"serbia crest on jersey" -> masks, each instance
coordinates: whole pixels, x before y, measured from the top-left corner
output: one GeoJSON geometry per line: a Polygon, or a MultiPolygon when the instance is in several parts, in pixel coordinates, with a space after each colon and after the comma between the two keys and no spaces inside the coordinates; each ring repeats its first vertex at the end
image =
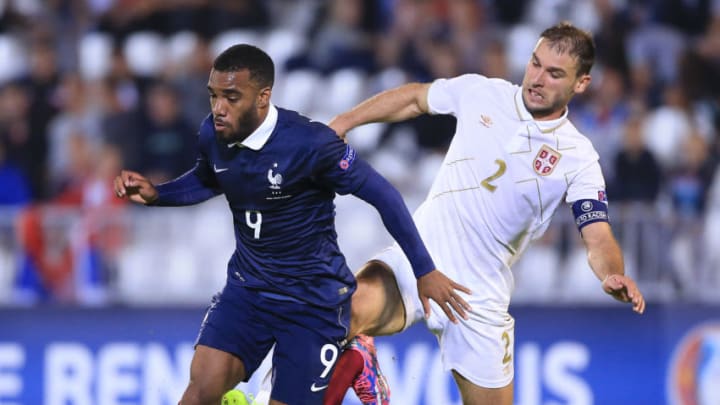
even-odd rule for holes
{"type": "Polygon", "coordinates": [[[552,173],[561,157],[561,154],[553,149],[546,145],[542,145],[535,158],[533,164],[533,168],[539,175],[544,176],[550,175],[552,173]]]}

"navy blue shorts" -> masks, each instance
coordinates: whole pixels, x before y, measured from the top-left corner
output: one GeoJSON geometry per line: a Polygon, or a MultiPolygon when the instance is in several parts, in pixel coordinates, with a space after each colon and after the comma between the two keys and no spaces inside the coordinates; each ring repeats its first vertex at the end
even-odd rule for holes
{"type": "Polygon", "coordinates": [[[242,360],[247,372],[246,382],[257,369],[274,344],[272,398],[290,404],[321,404],[335,364],[344,345],[350,322],[350,297],[337,308],[324,308],[245,288],[229,280],[221,292],[215,295],[202,323],[196,343],[207,346],[233,354],[242,360]]]}

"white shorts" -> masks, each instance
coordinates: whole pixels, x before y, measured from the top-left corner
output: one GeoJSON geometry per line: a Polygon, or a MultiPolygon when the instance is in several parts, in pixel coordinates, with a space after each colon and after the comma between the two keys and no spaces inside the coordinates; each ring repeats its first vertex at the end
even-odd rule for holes
{"type": "MultiPolygon", "coordinates": [[[[476,385],[486,388],[501,388],[511,383],[514,375],[514,319],[506,312],[483,309],[481,298],[459,292],[472,307],[472,311],[468,312],[469,319],[465,320],[457,316],[459,324],[452,324],[437,303],[431,301],[431,314],[426,323],[429,329],[438,339],[445,371],[454,370],[476,385]]],[[[374,259],[386,263],[394,273],[404,304],[406,315],[405,329],[415,323],[424,319],[422,304],[418,296],[417,283],[411,265],[400,248],[397,243],[379,253],[374,259]]]]}

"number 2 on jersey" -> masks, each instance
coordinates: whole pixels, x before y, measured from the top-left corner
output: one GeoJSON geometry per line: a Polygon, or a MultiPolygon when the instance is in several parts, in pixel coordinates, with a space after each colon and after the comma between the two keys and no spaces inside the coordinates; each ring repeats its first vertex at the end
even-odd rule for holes
{"type": "Polygon", "coordinates": [[[245,211],[245,215],[246,223],[249,228],[253,229],[254,233],[253,235],[255,239],[259,239],[260,235],[262,220],[262,215],[260,211],[253,210],[245,211]],[[253,215],[254,213],[255,221],[252,220],[253,215]]]}
{"type": "Polygon", "coordinates": [[[497,189],[496,185],[489,183],[495,180],[502,176],[505,173],[507,166],[505,161],[501,159],[496,159],[495,162],[498,166],[498,168],[496,172],[490,176],[482,180],[481,185],[493,193],[497,189]]]}

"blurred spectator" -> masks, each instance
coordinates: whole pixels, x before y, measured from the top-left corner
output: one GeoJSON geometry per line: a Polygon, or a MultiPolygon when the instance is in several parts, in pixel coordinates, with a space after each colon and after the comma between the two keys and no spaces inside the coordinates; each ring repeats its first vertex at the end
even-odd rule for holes
{"type": "Polygon", "coordinates": [[[93,102],[90,96],[88,86],[76,72],[66,74],[62,77],[58,94],[58,101],[61,111],[53,118],[48,127],[48,135],[49,149],[48,162],[51,175],[50,180],[53,194],[61,192],[68,182],[73,181],[73,157],[68,153],[78,141],[74,137],[81,136],[85,138],[84,143],[88,144],[93,150],[97,150],[102,142],[99,106],[93,102]]]}
{"type": "Polygon", "coordinates": [[[691,132],[683,142],[678,158],[677,164],[670,174],[668,181],[670,194],[672,198],[675,215],[675,227],[672,241],[669,248],[679,283],[683,293],[693,294],[696,289],[705,278],[702,273],[705,269],[704,262],[708,255],[703,254],[702,234],[703,230],[702,222],[705,217],[705,210],[708,192],[713,180],[715,165],[710,159],[706,142],[697,132],[691,132]]]}
{"type": "Polygon", "coordinates": [[[31,26],[31,17],[39,12],[42,6],[42,2],[39,0],[8,0],[0,2],[0,32],[19,31],[26,29],[31,26]]]}
{"type": "Polygon", "coordinates": [[[201,123],[210,111],[210,107],[207,88],[207,72],[211,71],[213,56],[212,58],[208,42],[202,38],[198,38],[194,45],[193,50],[189,58],[185,61],[183,71],[178,71],[169,79],[174,88],[177,89],[179,101],[181,105],[182,113],[191,124],[201,123]]]}
{"type": "Polygon", "coordinates": [[[663,91],[663,104],[649,113],[643,130],[646,141],[650,149],[664,168],[674,168],[682,157],[677,155],[693,131],[702,137],[707,144],[714,134],[711,132],[712,124],[702,120],[711,118],[698,115],[682,87],[677,84],[669,84],[663,91]]]}
{"type": "Polygon", "coordinates": [[[720,93],[720,15],[716,15],[713,19],[706,33],[698,39],[694,46],[686,52],[680,64],[681,74],[681,80],[684,87],[690,98],[695,100],[704,99],[712,99],[720,93]]]}
{"type": "Polygon", "coordinates": [[[169,180],[180,175],[193,165],[195,158],[194,148],[197,131],[195,125],[190,123],[183,117],[176,90],[169,83],[159,82],[150,88],[147,95],[147,103],[142,121],[142,125],[138,134],[141,138],[139,144],[142,164],[140,168],[155,184],[169,180]]]}
{"type": "MultiPolygon", "coordinates": [[[[644,97],[650,105],[654,107],[659,103],[663,85],[676,83],[678,79],[678,62],[683,51],[687,45],[687,41],[682,33],[671,27],[641,20],[651,18],[646,15],[638,17],[642,22],[626,37],[626,47],[631,76],[632,88],[637,97],[644,97]]],[[[649,14],[648,10],[638,11],[638,14],[649,14]]]]}
{"type": "Polygon", "coordinates": [[[8,160],[20,169],[30,183],[33,201],[45,198],[48,194],[47,179],[47,142],[45,133],[40,131],[33,123],[31,107],[31,96],[25,87],[16,82],[11,82],[0,88],[0,140],[4,143],[8,160]]]}
{"type": "Polygon", "coordinates": [[[710,158],[708,145],[702,136],[692,130],[689,135],[682,143],[681,148],[676,155],[676,163],[669,175],[668,181],[674,207],[681,220],[697,221],[702,218],[705,210],[707,193],[712,182],[716,164],[710,158]]]}
{"type": "Polygon", "coordinates": [[[79,135],[69,137],[73,166],[73,182],[60,194],[47,205],[32,205],[18,217],[18,237],[22,254],[20,269],[16,283],[22,301],[28,303],[47,300],[58,302],[79,302],[87,304],[105,302],[107,284],[115,261],[115,256],[122,245],[124,230],[114,221],[108,220],[109,214],[115,212],[113,207],[124,205],[122,200],[115,198],[111,180],[122,166],[119,153],[115,148],[107,146],[97,151],[90,148],[86,137],[79,135]],[[80,219],[70,222],[65,219],[80,219]]]}
{"type": "MultiPolygon", "coordinates": [[[[480,72],[491,77],[496,77],[484,72],[488,70],[485,67],[486,61],[485,57],[491,47],[501,39],[499,31],[491,22],[488,15],[488,8],[484,3],[473,0],[455,0],[447,3],[449,32],[448,39],[456,50],[459,60],[458,73],[475,73],[480,72]]],[[[438,77],[450,77],[448,76],[434,76],[438,77]]]]}
{"type": "Polygon", "coordinates": [[[713,15],[713,8],[717,6],[717,2],[710,0],[658,0],[650,2],[653,6],[653,15],[658,22],[671,26],[691,36],[699,35],[705,32],[713,15]]]}
{"type": "Polygon", "coordinates": [[[252,29],[259,30],[266,29],[270,26],[271,22],[267,1],[259,0],[205,0],[201,13],[196,15],[194,30],[199,33],[202,37],[211,38],[219,34],[224,31],[235,29],[252,29]]]}
{"type": "Polygon", "coordinates": [[[266,2],[258,0],[115,0],[111,7],[104,11],[99,18],[98,28],[102,31],[110,33],[119,44],[133,32],[146,30],[157,32],[164,35],[169,35],[185,30],[190,30],[197,33],[206,38],[210,38],[226,30],[244,28],[262,29],[270,26],[270,17],[266,2]]]}
{"type": "Polygon", "coordinates": [[[591,140],[600,157],[601,164],[605,171],[604,174],[607,179],[611,179],[615,176],[612,161],[615,153],[621,146],[623,134],[623,127],[630,114],[631,107],[624,91],[626,87],[623,77],[619,71],[608,67],[596,74],[597,84],[592,86],[592,91],[581,99],[585,102],[579,105],[573,104],[570,109],[569,114],[581,132],[591,140]]]}
{"type": "Polygon", "coordinates": [[[12,205],[21,206],[30,202],[31,196],[31,191],[29,182],[19,168],[7,159],[4,143],[0,142],[0,206],[12,205]]]}
{"type": "Polygon", "coordinates": [[[626,122],[622,148],[614,157],[614,176],[609,188],[609,194],[613,201],[624,202],[639,202],[651,204],[656,201],[661,187],[662,171],[654,156],[647,147],[642,132],[642,116],[635,115],[626,122]]]}
{"type": "Polygon", "coordinates": [[[60,76],[60,70],[57,58],[57,52],[50,38],[43,38],[33,41],[28,49],[29,57],[29,67],[28,74],[21,78],[20,82],[28,89],[31,97],[30,109],[33,117],[31,124],[34,128],[32,132],[37,133],[44,133],[50,121],[58,111],[58,88],[60,76]]]}
{"type": "Polygon", "coordinates": [[[603,66],[617,71],[626,77],[628,73],[628,65],[625,44],[625,39],[630,31],[633,27],[633,22],[631,18],[630,11],[625,8],[619,6],[616,1],[610,0],[596,0],[595,3],[600,21],[599,25],[594,33],[594,37],[596,45],[596,58],[599,66],[603,66]]]}
{"type": "Polygon", "coordinates": [[[378,41],[376,54],[380,69],[399,69],[405,73],[408,81],[428,81],[434,79],[429,66],[433,58],[429,44],[435,41],[442,34],[444,27],[441,17],[437,11],[437,1],[396,0],[394,4],[393,19],[383,35],[382,41],[378,41]]]}
{"type": "Polygon", "coordinates": [[[329,1],[320,11],[319,21],[314,31],[310,36],[313,44],[303,53],[288,61],[287,69],[310,68],[325,74],[344,68],[355,68],[368,72],[376,70],[374,54],[374,41],[375,27],[366,25],[370,15],[374,14],[373,2],[360,0],[329,1]]]}

